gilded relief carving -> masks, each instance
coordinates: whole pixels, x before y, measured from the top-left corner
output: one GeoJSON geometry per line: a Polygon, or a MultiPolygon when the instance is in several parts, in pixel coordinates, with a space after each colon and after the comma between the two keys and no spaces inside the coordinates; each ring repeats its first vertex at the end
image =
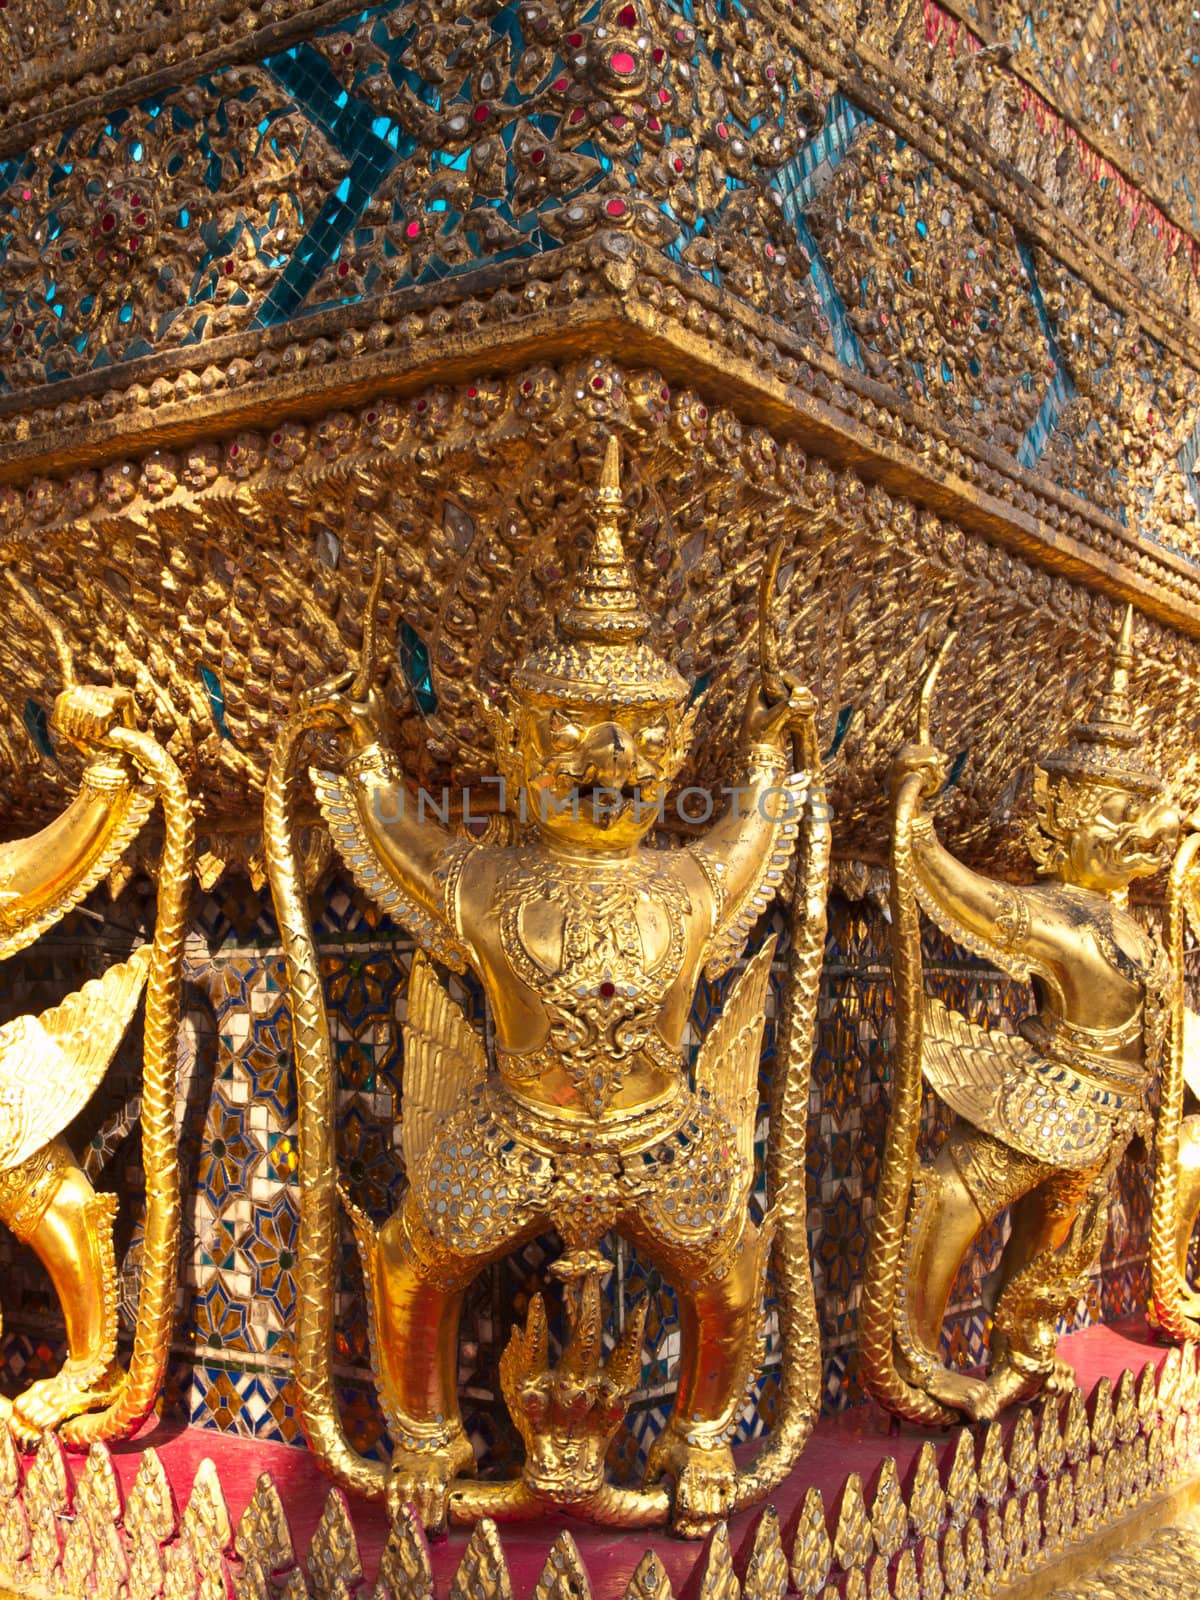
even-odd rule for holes
{"type": "Polygon", "coordinates": [[[67,1357],[57,1374],[32,1384],[2,1408],[17,1438],[28,1446],[59,1425],[75,1444],[129,1436],[142,1424],[159,1396],[174,1318],[180,1208],[179,1174],[175,1142],[175,1069],[184,924],[191,885],[193,839],[190,803],[177,767],[163,749],[135,727],[132,698],[127,691],[79,684],[63,632],[34,596],[16,586],[22,608],[52,634],[64,683],[53,710],[53,730],[87,762],[77,792],[65,810],[40,832],[0,845],[0,955],[10,957],[62,920],[119,860],[159,799],[165,823],[155,939],[39,1016],[19,1015],[0,1029],[0,1219],[37,1253],[58,1298],[66,1328],[67,1357]],[[113,1240],[119,1197],[97,1192],[63,1136],[98,1088],[145,990],[144,1082],[141,1109],[143,1152],[148,1188],[142,1270],[134,1346],[127,1370],[117,1359],[117,1276],[113,1240]]]}
{"type": "Polygon", "coordinates": [[[1015,233],[1007,221],[942,174],[916,149],[885,129],[872,127],[862,131],[807,215],[856,334],[867,371],[939,414],[984,435],[1016,457],[1037,415],[1054,366],[1015,233]]]}
{"type": "Polygon", "coordinates": [[[1044,251],[1034,252],[1041,294],[1065,378],[1061,408],[1046,423],[1051,430],[1041,466],[1048,475],[1074,489],[1086,483],[1091,499],[1153,532],[1153,538],[1193,558],[1200,554],[1200,530],[1181,457],[1200,410],[1200,378],[1174,363],[1132,316],[1122,316],[1044,251]]]}
{"type": "Polygon", "coordinates": [[[551,637],[524,649],[501,695],[473,690],[492,737],[496,774],[512,787],[502,820],[482,841],[424,816],[385,732],[385,704],[375,686],[377,577],[356,672],[312,691],[283,726],[273,752],[263,811],[267,861],[287,959],[299,1085],[301,1206],[297,1378],[306,1435],[322,1466],[347,1488],[414,1508],[428,1527],[560,1506],[597,1522],[636,1527],[664,1522],[691,1538],[772,1489],[794,1465],[818,1410],[818,1337],[805,1222],[804,1135],[816,998],[824,942],[829,830],[811,693],[782,668],[772,627],[775,563],[763,575],[759,667],[743,688],[732,803],[686,847],[659,851],[647,843],[690,746],[697,708],[688,682],[649,643],[652,627],[625,557],[618,443],[608,436],[600,484],[584,510],[585,547],[551,637]],[[332,735],[312,759],[311,781],[336,847],[369,897],[407,926],[436,960],[479,977],[496,1026],[489,1048],[425,960],[414,964],[407,997],[403,1139],[408,1181],[399,1209],[380,1227],[349,1207],[369,1295],[372,1361],[393,1447],[390,1470],[364,1458],[347,1440],[331,1389],[335,1172],[331,1154],[332,1065],[328,1024],[293,840],[299,775],[313,731],[332,735]],[[502,1391],[528,1447],[519,1479],[474,1485],[475,1456],[459,1412],[454,1358],[463,1293],[489,1263],[553,1227],[567,1249],[553,1271],[564,1284],[568,1338],[557,1366],[548,1362],[546,1310],[538,1298],[501,1360],[502,1391]],[[681,1301],[681,1363],[675,1408],[648,1457],[642,1490],[615,1487],[604,1460],[640,1367],[641,1307],[605,1360],[598,1282],[610,1269],[598,1246],[613,1229],[655,1261],[681,1301]],[[773,1079],[767,1210],[751,1214],[759,1060],[772,939],[744,965],[689,1075],[683,1049],[683,1022],[700,972],[729,969],[797,851],[787,982],[773,1079]],[[776,1236],[775,1278],[784,1366],[781,1411],[766,1448],[750,1465],[736,1466],[730,1445],[745,1396],[762,1360],[765,1267],[776,1236]]]}
{"type": "Polygon", "coordinates": [[[676,248],[705,271],[716,267],[733,292],[782,316],[815,325],[806,257],[781,220],[771,175],[794,156],[823,120],[803,66],[774,32],[752,15],[709,3],[683,11],[659,0],[606,0],[602,6],[549,4],[522,8],[519,33],[497,30],[490,5],[436,15],[423,24],[416,6],[395,7],[380,21],[322,35],[317,46],[346,85],[398,128],[409,153],[376,188],[356,229],[354,246],[328,268],[309,303],[379,293],[481,260],[550,249],[605,227],[628,231],[659,248],[676,248]],[[436,109],[412,92],[411,73],[438,85],[436,109]]]}
{"type": "Polygon", "coordinates": [[[344,176],[347,164],[264,71],[235,67],[152,102],[107,117],[94,115],[51,143],[10,164],[0,206],[4,222],[0,261],[4,311],[0,313],[0,375],[7,390],[24,390],[149,352],[164,341],[188,343],[248,326],[324,197],[344,176]]]}
{"type": "MultiPolygon", "coordinates": [[[[251,9],[215,20],[199,5],[173,85],[147,75],[179,55],[177,31],[143,7],[125,18],[163,51],[135,61],[99,0],[71,24],[95,61],[75,83],[50,60],[66,43],[61,11],[14,19],[34,57],[3,123],[0,556],[62,614],[79,669],[168,751],[205,810],[199,878],[272,873],[289,949],[301,1081],[305,1235],[297,1365],[313,1447],[342,1483],[392,1499],[389,1582],[433,1583],[418,1524],[567,1507],[598,1520],[714,1535],[706,1582],[766,1595],[787,1579],[778,1526],[767,1516],[734,1576],[719,1519],[767,1493],[800,1450],[818,1405],[802,1182],[806,1083],[831,825],[843,855],[833,879],[881,897],[891,832],[907,999],[907,1113],[925,1074],[963,1118],[942,1166],[889,1193],[915,1275],[900,1325],[872,1310],[879,1392],[903,1415],[983,1417],[1065,1374],[1049,1354],[1051,1324],[1095,1256],[1115,1161],[1142,1112],[1164,982],[1154,946],[1088,876],[1109,847],[1135,877],[1169,831],[1169,807],[1144,773],[1082,771],[1081,747],[1129,746],[1129,704],[1154,701],[1146,762],[1195,787],[1200,580],[1194,444],[1200,400],[1200,278],[1178,179],[1195,165],[1192,69],[1110,6],[956,17],[930,0],[835,0],[819,15],[723,1],[615,0],[251,9]],[[342,1435],[327,1359],[340,1149],[308,897],[335,851],[371,905],[422,945],[405,1001],[402,1207],[382,1226],[347,1202],[371,1308],[374,1363],[396,1453],[385,1471],[342,1435]],[[633,838],[617,872],[596,833],[521,834],[481,789],[503,775],[512,794],[616,786],[623,809],[646,791],[765,786],[800,765],[816,797],[823,751],[836,823],[815,806],[732,863],[710,820],[676,817],[669,851],[633,838]],[[550,1223],[565,1237],[563,1350],[554,1359],[546,1302],[532,1298],[497,1378],[527,1454],[519,1479],[476,1484],[452,1371],[459,1298],[478,1267],[550,1223]],[[678,1403],[637,1491],[609,1482],[604,1459],[639,1379],[641,1307],[605,1342],[599,1240],[614,1226],[655,1252],[683,1287],[685,1356],[678,1403]],[[957,942],[1038,979],[1045,924],[1105,1001],[1101,1023],[1054,995],[1019,1042],[913,998],[912,939],[921,894],[957,942]],[[792,909],[792,989],[780,1026],[767,1211],[749,1196],[769,944],[745,962],[693,1068],[682,1067],[681,994],[740,960],[754,920],[778,893],[792,909]],[[1037,1189],[1010,1257],[988,1381],[937,1369],[938,1297],[966,1225],[1037,1189]],[[746,1469],[729,1454],[738,1408],[761,1363],[763,1280],[774,1229],[786,1350],[782,1408],[764,1455],[746,1469]],[[887,769],[952,611],[971,619],[940,668],[955,732],[945,753],[907,751],[908,816],[889,812],[887,769]],[[1146,608],[1099,718],[1086,717],[1129,595],[1146,608]],[[416,784],[451,813],[415,842],[390,814],[416,784]],[[480,976],[491,1005],[482,1030],[432,963],[480,976]],[[1050,886],[1018,887],[1025,823],[1050,886]],[[483,835],[459,823],[465,784],[490,814],[483,835]],[[1046,1063],[1104,1079],[1051,1092],[1046,1063]],[[920,812],[936,780],[948,853],[920,812]],[[985,931],[963,911],[962,883],[987,898],[985,931]],[[1064,87],[1032,83],[1053,51],[1064,87]]],[[[911,1496],[885,1467],[871,1495],[849,1484],[836,1517],[806,1502],[791,1575],[802,1591],[1002,1585],[1037,1548],[1126,1505],[1155,1476],[1130,1389],[1066,1416],[958,1448],[944,1493],[929,1459],[911,1496]]],[[[27,828],[61,813],[71,789],[46,732],[58,669],[41,638],[1,646],[7,821],[27,828]]],[[[333,1497],[303,1576],[266,1500],[242,1557],[246,1593],[362,1582],[351,1518],[333,1497]]],[[[229,1535],[212,1506],[133,1550],[141,1585],[186,1593],[206,1555],[218,1586],[229,1535]]],[[[51,1448],[34,1480],[32,1558],[43,1576],[83,1585],[100,1524],[89,1514],[58,1561],[66,1492],[51,1448]]],[[[57,1172],[50,1163],[0,1196],[24,1228],[57,1172]]],[[[506,1583],[490,1523],[456,1582],[506,1583]]],[[[569,1537],[542,1588],[587,1582],[569,1537]]],[[[663,1592],[664,1568],[648,1556],[629,1585],[632,1600],[663,1592]]],[[[1188,1192],[1159,1231],[1177,1265],[1188,1192]]],[[[153,837],[111,870],[156,866],[153,837]]],[[[22,1546],[17,1505],[0,1558],[22,1546]]]]}
{"type": "Polygon", "coordinates": [[[1172,1338],[1191,1341],[1200,1340],[1200,1297],[1192,1285],[1192,1242],[1200,1206],[1200,1117],[1195,1106],[1200,1085],[1200,1016],[1187,1002],[1188,937],[1200,924],[1197,865],[1200,835],[1193,815],[1176,853],[1168,882],[1167,921],[1174,982],[1171,998],[1170,1027],[1155,1140],[1154,1203],[1151,1236],[1151,1322],[1172,1338]]]}

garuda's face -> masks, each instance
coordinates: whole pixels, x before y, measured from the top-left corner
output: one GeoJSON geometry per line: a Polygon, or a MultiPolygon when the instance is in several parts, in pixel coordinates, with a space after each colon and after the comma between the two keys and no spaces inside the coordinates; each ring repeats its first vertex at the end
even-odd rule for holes
{"type": "Polygon", "coordinates": [[[1092,790],[1084,816],[1073,827],[1068,842],[1063,874],[1067,881],[1108,894],[1125,888],[1135,879],[1152,875],[1161,869],[1175,844],[1179,827],[1179,814],[1166,796],[1148,796],[1121,788],[1088,786],[1092,790]]]}
{"type": "Polygon", "coordinates": [[[661,817],[666,794],[681,762],[675,747],[679,713],[675,708],[563,703],[554,707],[526,707],[521,720],[520,755],[530,818],[555,839],[586,849],[614,850],[634,844],[645,836],[661,817]]]}

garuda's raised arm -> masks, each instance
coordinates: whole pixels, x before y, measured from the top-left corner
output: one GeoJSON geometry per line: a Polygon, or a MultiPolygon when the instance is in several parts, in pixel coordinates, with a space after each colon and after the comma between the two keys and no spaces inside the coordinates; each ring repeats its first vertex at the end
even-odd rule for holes
{"type": "Polygon", "coordinates": [[[711,977],[723,971],[742,954],[748,933],[779,886],[794,851],[803,806],[822,785],[814,722],[815,706],[811,693],[788,676],[778,686],[784,692],[771,697],[764,681],[754,684],[746,709],[735,765],[724,791],[730,796],[728,808],[690,852],[704,873],[714,896],[714,927],[705,969],[711,977]],[[804,771],[792,772],[793,733],[799,732],[804,771]]]}
{"type": "MultiPolygon", "coordinates": [[[[1037,907],[1018,887],[980,875],[962,863],[938,840],[931,815],[919,808],[910,824],[915,897],[931,920],[959,944],[1024,980],[1033,971],[1050,965],[1052,952],[1044,939],[1037,907]]],[[[911,773],[924,777],[923,799],[935,793],[945,779],[944,757],[931,745],[915,744],[902,748],[893,767],[892,784],[894,794],[911,773]]]]}
{"type": "Polygon", "coordinates": [[[116,726],[133,726],[132,701],[128,691],[72,685],[58,696],[51,719],[52,730],[77,744],[89,757],[78,792],[61,815],[36,834],[0,845],[0,960],[27,946],[78,904],[117,860],[144,823],[154,799],[139,783],[123,755],[98,748],[101,740],[116,726]]]}
{"type": "Polygon", "coordinates": [[[397,760],[381,736],[382,710],[373,691],[363,703],[346,694],[330,698],[345,729],[346,748],[336,770],[314,766],[311,775],[317,799],[338,851],[359,884],[375,904],[404,924],[434,957],[457,971],[465,967],[468,953],[455,925],[454,876],[472,845],[440,824],[429,796],[410,790],[397,760]]]}

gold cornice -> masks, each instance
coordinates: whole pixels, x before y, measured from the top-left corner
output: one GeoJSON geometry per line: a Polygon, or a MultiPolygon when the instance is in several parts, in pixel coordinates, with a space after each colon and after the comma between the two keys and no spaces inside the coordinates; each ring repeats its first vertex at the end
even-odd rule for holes
{"type": "MultiPolygon", "coordinates": [[[[917,408],[884,386],[791,337],[776,324],[622,235],[622,260],[588,268],[589,257],[604,256],[603,239],[540,259],[538,273],[560,268],[580,289],[566,316],[558,306],[517,316],[507,300],[489,316],[485,296],[529,282],[529,264],[515,263],[455,280],[453,288],[473,325],[458,324],[444,284],[331,311],[307,320],[150,357],[121,369],[125,394],[106,388],[101,405],[112,414],[78,422],[61,402],[37,430],[0,448],[0,482],[17,483],[284,421],[488,373],[508,373],[529,362],[619,352],[623,361],[656,366],[672,384],[688,384],[735,407],[748,422],[764,426],[1024,556],[1124,601],[1188,635],[1200,638],[1200,569],[1012,460],[982,439],[944,427],[933,408],[917,408]],[[674,311],[624,289],[653,280],[677,296],[674,311]],[[433,326],[411,328],[424,312],[433,326]],[[146,390],[161,381],[170,393],[146,390]]],[[[111,370],[71,381],[76,413],[113,375],[111,370]]]]}

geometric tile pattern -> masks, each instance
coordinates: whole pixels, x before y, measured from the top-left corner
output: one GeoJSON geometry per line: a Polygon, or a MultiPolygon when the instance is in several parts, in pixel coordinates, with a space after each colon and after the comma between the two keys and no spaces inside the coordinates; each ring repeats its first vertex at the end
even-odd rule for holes
{"type": "MultiPolygon", "coordinates": [[[[167,1412],[196,1425],[289,1443],[302,1443],[290,1382],[297,1216],[295,1095],[282,959],[268,899],[236,885],[203,900],[194,918],[186,978],[184,1047],[178,1110],[185,1203],[179,1322],[164,1402],[167,1412]]],[[[808,1162],[809,1234],[821,1321],[824,1408],[839,1411],[864,1399],[854,1355],[858,1306],[886,1114],[895,1028],[887,926],[869,902],[852,903],[832,896],[812,1088],[808,1162]]],[[[380,1220],[396,1205],[404,1178],[398,1140],[402,1072],[399,1038],[412,942],[340,879],[324,893],[316,927],[337,1066],[338,1148],[341,1177],[355,1201],[380,1220]]],[[[480,1276],[466,1298],[459,1355],[459,1381],[470,1431],[486,1465],[505,1469],[519,1449],[498,1395],[498,1357],[559,1249],[557,1239],[539,1239],[480,1276]]],[[[642,1380],[627,1429],[613,1446],[613,1470],[635,1472],[670,1405],[680,1351],[674,1298],[653,1267],[611,1239],[610,1324],[617,1329],[636,1296],[649,1299],[642,1380]]],[[[6,1328],[0,1355],[0,1389],[10,1389],[54,1368],[64,1352],[58,1307],[35,1257],[6,1234],[0,1240],[6,1328]]],[[[2,1016],[43,1008],[110,960],[113,938],[138,926],[140,911],[122,901],[111,912],[102,952],[92,923],[78,917],[7,965],[2,1016]]],[[[1148,1293],[1148,1169],[1126,1161],[1102,1259],[1072,1325],[1137,1313],[1148,1293]]],[[[385,1451],[384,1424],[370,1385],[364,1300],[357,1262],[343,1228],[335,1359],[343,1417],[358,1449],[385,1451]]],[[[926,982],[948,1005],[1011,1027],[1027,1008],[1027,991],[929,930],[926,934],[926,982]]],[[[968,1366],[980,1359],[987,1330],[986,1287],[1003,1239],[1003,1222],[982,1239],[955,1288],[946,1339],[949,1355],[968,1366]]],[[[140,1243],[141,1171],[136,1131],[119,1145],[102,1181],[124,1195],[117,1250],[132,1273],[140,1243]]],[[[77,1144],[87,1140],[136,1087],[139,1041],[131,1036],[99,1098],[73,1133],[77,1144]]],[[[744,1438],[767,1427],[778,1399],[777,1344],[771,1339],[765,1373],[741,1421],[744,1438]]],[[[695,1048],[720,1008],[730,977],[700,984],[693,1005],[689,1040],[695,1048]]],[[[772,1019],[786,958],[784,919],[774,916],[781,942],[769,1006],[762,1089],[772,1066],[772,1019]]],[[[949,1120],[927,1095],[921,1137],[927,1153],[943,1138],[949,1120]]],[[[483,998],[468,984],[458,995],[479,1019],[483,998]]],[[[753,942],[772,930],[768,914],[753,942]]]]}

